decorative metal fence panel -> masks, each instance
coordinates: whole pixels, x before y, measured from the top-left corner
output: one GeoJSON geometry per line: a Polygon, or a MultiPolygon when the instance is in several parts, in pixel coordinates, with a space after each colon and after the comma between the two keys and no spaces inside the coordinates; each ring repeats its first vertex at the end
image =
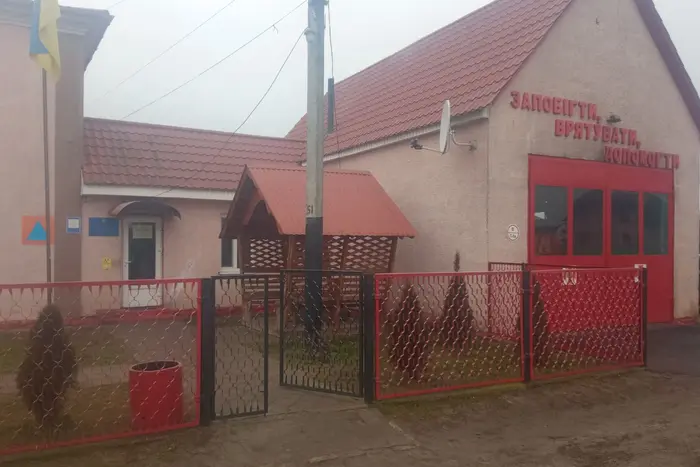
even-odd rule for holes
{"type": "MultiPolygon", "coordinates": [[[[363,396],[363,279],[362,273],[333,271],[292,271],[282,271],[280,278],[282,303],[279,334],[280,384],[325,392],[357,396],[363,396]]],[[[270,346],[276,345],[274,338],[270,346]]]]}
{"type": "Polygon", "coordinates": [[[379,274],[375,276],[374,392],[377,400],[414,396],[482,386],[560,377],[587,372],[606,371],[644,365],[646,358],[646,269],[561,269],[532,271],[531,265],[504,264],[501,271],[481,273],[411,274],[379,274]]]}
{"type": "Polygon", "coordinates": [[[589,372],[609,370],[644,365],[644,300],[643,287],[645,279],[645,270],[629,268],[625,269],[587,269],[536,271],[532,272],[532,304],[531,308],[532,330],[532,379],[542,379],[589,372]]]}
{"type": "Polygon", "coordinates": [[[379,274],[375,276],[376,322],[375,394],[379,400],[521,381],[523,380],[521,336],[521,322],[522,272],[490,272],[486,273],[407,274],[379,274]]]}
{"type": "Polygon", "coordinates": [[[199,424],[200,370],[200,280],[174,280],[0,285],[0,454],[6,454],[93,442],[195,426],[199,424]]]}
{"type": "Polygon", "coordinates": [[[217,276],[213,278],[213,306],[210,311],[215,317],[204,322],[215,329],[206,329],[213,338],[213,352],[208,352],[204,355],[211,354],[213,374],[204,376],[212,379],[213,391],[213,398],[210,409],[215,418],[221,418],[264,414],[268,412],[269,400],[269,355],[270,315],[277,316],[277,308],[279,304],[279,275],[237,275],[235,276],[217,276]]]}

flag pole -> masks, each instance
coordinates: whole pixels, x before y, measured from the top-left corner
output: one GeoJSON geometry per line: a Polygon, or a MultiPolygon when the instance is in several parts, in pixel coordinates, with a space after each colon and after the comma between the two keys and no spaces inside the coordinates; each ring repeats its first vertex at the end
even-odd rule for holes
{"type": "MultiPolygon", "coordinates": [[[[42,97],[43,119],[43,140],[44,162],[44,184],[45,206],[45,220],[46,242],[46,279],[47,283],[52,283],[52,277],[51,241],[53,234],[51,230],[50,179],[49,142],[48,121],[47,75],[46,70],[42,67],[42,97]]],[[[51,291],[49,288],[48,295],[48,302],[51,303],[51,291]]]]}

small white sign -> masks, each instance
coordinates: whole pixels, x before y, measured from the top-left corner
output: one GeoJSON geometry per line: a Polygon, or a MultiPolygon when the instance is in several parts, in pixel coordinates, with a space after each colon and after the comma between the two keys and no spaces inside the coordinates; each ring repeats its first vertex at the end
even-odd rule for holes
{"type": "Polygon", "coordinates": [[[562,281],[563,285],[568,286],[573,286],[577,285],[577,275],[576,271],[569,268],[562,268],[562,276],[563,280],[562,281]]]}
{"type": "Polygon", "coordinates": [[[81,233],[81,217],[68,217],[66,223],[66,229],[67,233],[72,234],[77,234],[81,233]]]}
{"type": "Polygon", "coordinates": [[[136,223],[131,225],[132,239],[153,239],[153,224],[138,224],[136,223]]]}
{"type": "Polygon", "coordinates": [[[512,241],[517,241],[520,235],[520,231],[518,226],[514,224],[510,224],[512,225],[509,225],[507,231],[508,239],[512,241]]]}

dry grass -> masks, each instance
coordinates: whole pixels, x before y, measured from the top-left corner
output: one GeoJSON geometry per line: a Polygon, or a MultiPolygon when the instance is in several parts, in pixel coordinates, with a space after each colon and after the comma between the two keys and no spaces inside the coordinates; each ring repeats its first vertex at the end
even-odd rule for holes
{"type": "MultiPolygon", "coordinates": [[[[89,366],[118,364],[131,362],[133,357],[124,339],[113,334],[109,328],[94,327],[90,328],[66,328],[66,331],[77,357],[79,366],[85,367],[89,366]]],[[[26,356],[26,350],[29,343],[29,331],[2,331],[0,335],[0,373],[15,373],[26,356]]]]}
{"type": "Polygon", "coordinates": [[[18,395],[6,394],[0,396],[0,405],[3,409],[0,415],[0,450],[21,446],[32,446],[52,442],[62,442],[91,437],[125,432],[130,429],[131,418],[129,404],[129,384],[123,383],[74,389],[69,391],[66,397],[65,418],[54,433],[49,433],[37,427],[33,417],[22,403],[18,395]]]}

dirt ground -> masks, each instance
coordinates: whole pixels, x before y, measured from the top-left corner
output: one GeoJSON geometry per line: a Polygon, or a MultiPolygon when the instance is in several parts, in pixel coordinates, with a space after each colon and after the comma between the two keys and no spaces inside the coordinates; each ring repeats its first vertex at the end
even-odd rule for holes
{"type": "Polygon", "coordinates": [[[271,378],[270,399],[272,416],[221,420],[206,428],[197,428],[147,440],[128,441],[52,451],[32,456],[0,460],[0,464],[15,467],[59,467],[81,465],[99,467],[133,465],[148,467],[236,466],[277,467],[320,465],[331,467],[495,466],[502,467],[583,467],[700,466],[700,358],[700,327],[654,327],[649,334],[649,370],[637,370],[621,374],[598,375],[525,387],[516,386],[381,404],[368,408],[360,400],[280,387],[276,379],[271,378]]]}
{"type": "MultiPolygon", "coordinates": [[[[60,451],[32,459],[22,458],[4,465],[35,467],[90,465],[96,467],[132,464],[142,466],[283,466],[322,465],[335,467],[434,466],[604,467],[621,466],[700,466],[700,383],[699,377],[636,371],[622,375],[589,377],[526,389],[514,388],[456,395],[446,398],[386,404],[370,409],[358,406],[316,411],[309,409],[293,414],[219,422],[210,428],[181,432],[152,441],[125,445],[90,447],[60,451]]],[[[313,395],[328,401],[337,396],[313,395]]]]}

